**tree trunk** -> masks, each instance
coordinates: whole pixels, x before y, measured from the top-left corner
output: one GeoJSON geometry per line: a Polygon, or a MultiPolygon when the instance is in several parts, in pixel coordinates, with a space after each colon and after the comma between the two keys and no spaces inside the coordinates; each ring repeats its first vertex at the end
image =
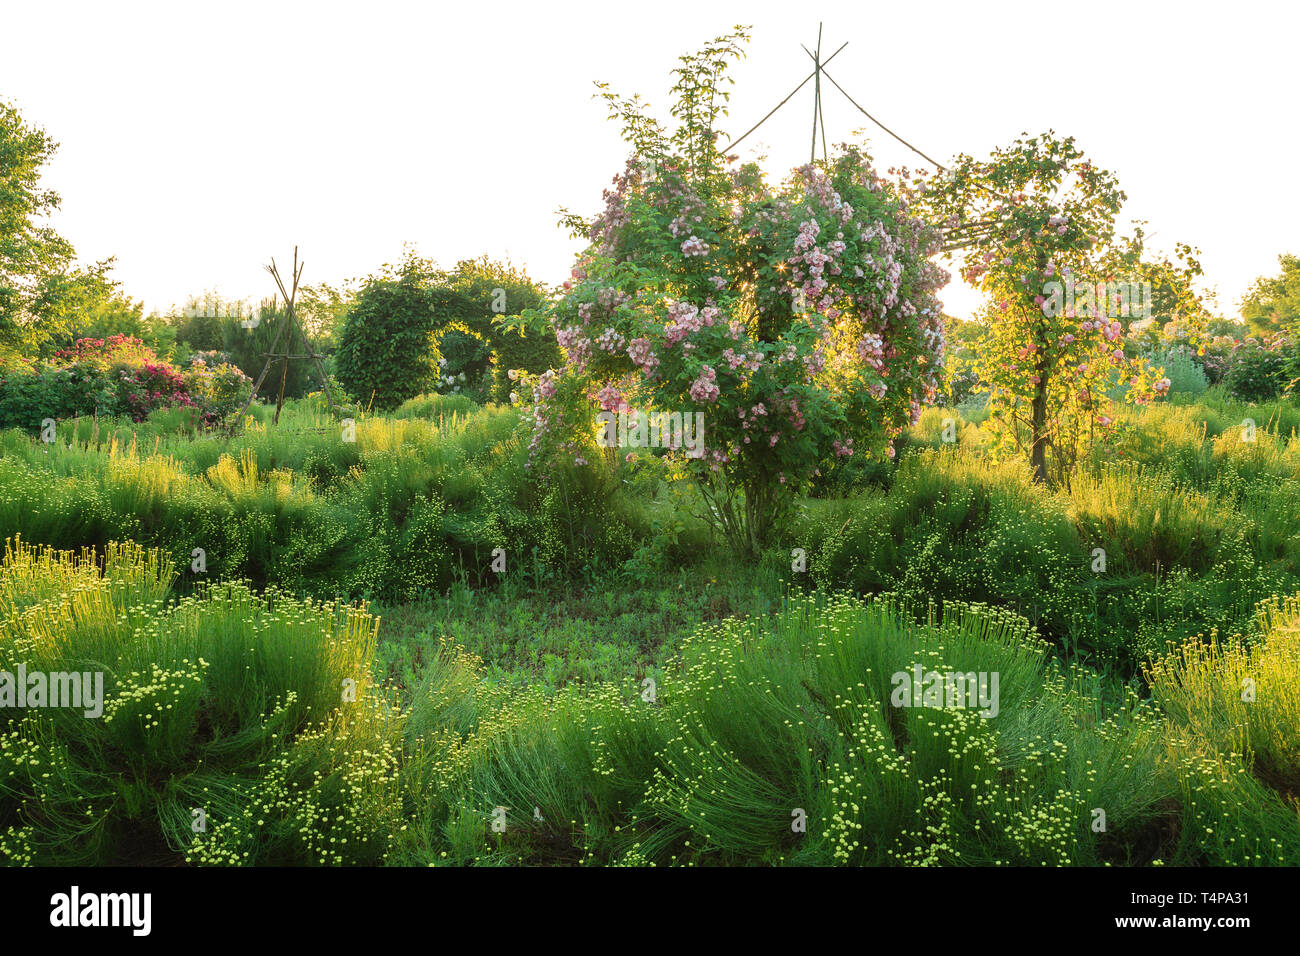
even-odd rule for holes
{"type": "Polygon", "coordinates": [[[1049,373],[1040,352],[1038,371],[1039,382],[1036,387],[1031,407],[1031,461],[1034,473],[1033,480],[1038,483],[1047,484],[1046,452],[1047,444],[1047,410],[1049,373]]]}
{"type": "MultiPolygon", "coordinates": [[[[1031,406],[1031,462],[1033,469],[1033,480],[1037,483],[1048,484],[1046,454],[1048,439],[1047,428],[1049,376],[1050,370],[1046,353],[1047,342],[1050,331],[1044,323],[1045,314],[1040,308],[1036,317],[1034,342],[1037,352],[1036,367],[1038,379],[1031,406]]],[[[1040,253],[1037,264],[1039,276],[1046,270],[1046,256],[1040,253]]]]}

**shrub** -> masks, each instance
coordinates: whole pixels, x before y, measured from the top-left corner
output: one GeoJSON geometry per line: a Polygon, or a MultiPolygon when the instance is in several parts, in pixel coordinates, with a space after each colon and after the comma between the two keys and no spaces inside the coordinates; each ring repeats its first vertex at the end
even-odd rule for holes
{"type": "Polygon", "coordinates": [[[527,396],[527,389],[518,376],[521,371],[535,377],[562,366],[564,357],[550,326],[541,312],[530,311],[494,320],[498,326],[493,338],[490,399],[501,404],[510,403],[512,393],[518,398],[527,396]]]}
{"type": "Polygon", "coordinates": [[[141,422],[155,409],[174,407],[202,409],[182,371],[159,359],[141,340],[117,334],[107,339],[79,339],[72,347],[57,352],[49,363],[32,363],[29,370],[18,368],[0,375],[0,426],[37,430],[44,418],[63,419],[76,416],[126,416],[141,422]]]}
{"type": "Polygon", "coordinates": [[[1240,344],[1232,354],[1222,381],[1229,394],[1241,401],[1256,403],[1268,401],[1279,396],[1290,382],[1290,361],[1282,339],[1276,339],[1264,344],[1250,339],[1240,344]]]}
{"type": "Polygon", "coordinates": [[[335,358],[335,373],[349,394],[365,408],[391,409],[435,386],[440,357],[433,340],[436,310],[440,297],[430,288],[434,277],[432,267],[411,254],[396,268],[389,267],[365,283],[346,316],[335,358]]]}
{"type": "Polygon", "coordinates": [[[1236,637],[1207,643],[1192,640],[1152,665],[1148,673],[1153,697],[1170,722],[1170,750],[1183,756],[1178,764],[1187,796],[1185,824],[1209,863],[1221,865],[1293,864],[1300,853],[1300,830],[1297,826],[1293,796],[1300,787],[1300,756],[1295,745],[1300,733],[1300,601],[1292,598],[1266,602],[1260,610],[1261,636],[1254,644],[1236,637]]]}
{"type": "Polygon", "coordinates": [[[1174,348],[1155,353],[1148,360],[1150,365],[1163,369],[1163,375],[1171,381],[1167,394],[1194,397],[1200,396],[1208,387],[1210,383],[1205,372],[1186,349],[1174,348]]]}
{"type": "Polygon", "coordinates": [[[1110,711],[1052,667],[1042,642],[1015,614],[953,605],[940,624],[915,627],[884,603],[815,596],[789,604],[770,617],[700,628],[661,675],[656,703],[629,697],[610,685],[546,695],[534,690],[508,695],[479,677],[483,665],[454,648],[440,646],[413,704],[409,739],[425,808],[411,856],[460,862],[555,862],[567,859],[628,865],[783,863],[812,865],[1053,864],[1125,861],[1125,846],[1166,825],[1176,784],[1159,766],[1162,748],[1155,715],[1131,699],[1110,711]],[[956,706],[897,706],[895,674],[911,675],[916,664],[929,671],[998,674],[996,714],[956,706]],[[482,836],[491,806],[510,807],[508,830],[493,847],[482,836]],[[1092,807],[1107,807],[1108,839],[1098,840],[1090,828],[1092,807]]]}
{"type": "Polygon", "coordinates": [[[171,605],[165,604],[171,578],[160,556],[130,545],[108,547],[101,562],[91,551],[75,555],[10,542],[0,572],[0,668],[10,672],[103,672],[102,717],[87,717],[81,709],[0,710],[0,852],[37,865],[142,863],[303,864],[381,862],[394,828],[400,727],[368,684],[376,623],[365,609],[302,602],[274,590],[260,597],[241,584],[216,585],[171,605]],[[197,810],[206,826],[196,833],[197,810]]]}
{"type": "Polygon", "coordinates": [[[945,277],[927,258],[937,235],[907,211],[907,195],[877,175],[862,150],[848,146],[835,157],[799,168],[779,189],[768,185],[756,163],[737,168],[719,152],[715,124],[723,111],[726,64],[740,52],[733,35],[681,60],[675,89],[682,126],[670,137],[632,101],[611,97],[612,117],[621,122],[636,153],[610,190],[601,216],[574,226],[589,242],[551,316],[567,362],[555,375],[542,375],[534,390],[534,438],[540,461],[588,462],[596,406],[606,416],[604,446],[616,445],[608,419],[625,408],[680,415],[704,426],[667,440],[673,465],[691,477],[708,504],[705,513],[737,553],[756,555],[821,465],[855,454],[892,457],[893,443],[940,385],[944,328],[935,292],[945,277]]]}
{"type": "Polygon", "coordinates": [[[211,364],[200,356],[196,355],[185,373],[185,378],[190,394],[196,397],[202,410],[203,424],[211,426],[220,425],[243,407],[252,389],[252,379],[236,366],[227,362],[211,364]]]}
{"type": "MultiPolygon", "coordinates": [[[[500,341],[504,330],[502,318],[541,308],[548,299],[547,289],[508,263],[497,263],[484,256],[475,260],[462,260],[440,282],[450,294],[438,310],[439,349],[446,361],[442,374],[453,379],[449,386],[481,392],[491,389],[493,384],[483,381],[490,374],[490,364],[500,365],[503,360],[500,341]]],[[[551,348],[557,359],[539,368],[534,368],[535,362],[522,362],[518,367],[539,372],[558,365],[558,350],[552,341],[551,348]]],[[[507,401],[507,394],[492,399],[501,402],[507,401]]]]}

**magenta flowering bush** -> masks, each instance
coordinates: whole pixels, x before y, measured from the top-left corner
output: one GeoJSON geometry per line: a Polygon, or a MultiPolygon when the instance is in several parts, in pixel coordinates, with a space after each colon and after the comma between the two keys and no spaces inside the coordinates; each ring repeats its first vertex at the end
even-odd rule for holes
{"type": "Polygon", "coordinates": [[[123,365],[114,366],[109,371],[110,377],[117,379],[118,391],[123,409],[134,421],[142,421],[155,409],[173,407],[195,407],[196,403],[190,393],[184,377],[178,370],[168,364],[160,362],[145,362],[139,366],[123,365]]]}
{"type": "Polygon", "coordinates": [[[169,363],[161,359],[139,339],[124,335],[115,335],[106,339],[90,338],[79,339],[70,347],[56,352],[50,364],[52,372],[65,375],[75,384],[77,399],[70,405],[73,414],[124,415],[141,422],[155,409],[170,407],[192,407],[196,404],[182,373],[169,363]]]}
{"type": "Polygon", "coordinates": [[[590,242],[549,314],[565,362],[534,381],[532,462],[563,460],[582,466],[593,452],[597,412],[703,413],[703,443],[690,453],[669,435],[665,455],[695,480],[708,505],[706,516],[734,544],[751,552],[760,545],[800,489],[834,456],[893,456],[893,438],[919,417],[920,403],[933,395],[941,379],[944,331],[936,292],[948,275],[930,261],[935,234],[908,212],[907,197],[875,173],[861,149],[845,146],[831,160],[801,167],[780,187],[772,187],[755,164],[740,165],[717,152],[714,125],[723,98],[718,89],[728,51],[714,45],[677,69],[682,128],[670,137],[639,112],[637,102],[610,98],[636,152],[605,195],[605,210],[590,223],[570,217],[570,224],[590,242]]]}
{"type": "Polygon", "coordinates": [[[85,338],[56,353],[49,362],[35,362],[0,376],[0,427],[18,426],[32,431],[46,417],[60,419],[78,416],[124,416],[141,422],[157,409],[180,408],[192,410],[192,425],[214,426],[245,401],[253,383],[238,367],[223,362],[212,366],[198,357],[186,372],[157,357],[140,339],[117,334],[106,339],[85,338]]]}

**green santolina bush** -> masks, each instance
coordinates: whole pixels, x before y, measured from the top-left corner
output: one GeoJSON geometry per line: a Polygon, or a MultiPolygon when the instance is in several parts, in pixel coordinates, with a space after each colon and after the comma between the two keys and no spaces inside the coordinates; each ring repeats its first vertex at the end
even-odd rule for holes
{"type": "Polygon", "coordinates": [[[0,672],[102,672],[102,716],[89,716],[81,709],[0,708],[0,851],[9,861],[41,865],[200,862],[247,864],[372,863],[382,860],[393,834],[401,721],[369,684],[377,621],[364,609],[296,600],[272,588],[260,596],[238,582],[207,586],[178,601],[167,600],[172,576],[159,554],[131,545],[110,545],[103,554],[56,552],[10,540],[0,570],[0,672]]]}
{"type": "MultiPolygon", "coordinates": [[[[710,561],[733,561],[706,521],[707,502],[651,453],[627,459],[610,454],[539,477],[527,467],[527,437],[516,409],[476,405],[463,395],[423,395],[385,416],[359,415],[351,442],[317,396],[287,404],[278,427],[258,405],[235,438],[195,432],[159,412],[144,422],[80,419],[61,422],[51,445],[18,431],[0,432],[0,529],[34,543],[74,549],[128,539],[167,551],[184,592],[205,580],[244,578],[301,593],[403,601],[443,595],[452,584],[657,589],[679,575],[697,579],[710,561]],[[497,547],[508,551],[505,575],[490,570],[497,547]],[[206,571],[192,571],[194,549],[203,549],[206,571]]],[[[813,496],[802,498],[761,566],[789,569],[794,548],[807,553],[807,574],[784,573],[790,584],[893,597],[917,615],[951,601],[989,603],[1022,613],[1064,654],[1125,678],[1137,676],[1146,657],[1212,631],[1254,633],[1256,603],[1300,591],[1300,410],[1286,402],[1245,407],[1208,393],[1201,403],[1120,411],[1107,439],[1075,472],[1068,490],[1039,487],[1022,466],[992,457],[983,428],[953,409],[928,409],[899,443],[898,461],[860,467],[856,455],[816,480],[813,496]]]]}
{"type": "Polygon", "coordinates": [[[650,680],[515,688],[493,679],[483,660],[444,640],[429,643],[413,678],[386,690],[372,684],[378,623],[365,608],[295,599],[272,587],[260,596],[238,581],[176,597],[162,556],[129,544],[74,555],[11,541],[0,566],[0,672],[103,672],[102,715],[69,708],[0,709],[0,860],[20,864],[552,864],[1065,865],[1196,863],[1290,864],[1300,850],[1300,819],[1296,812],[1300,605],[1295,599],[1265,605],[1256,641],[1187,646],[1150,667],[1151,698],[1106,692],[1097,674],[1077,664],[1064,668],[1026,619],[1006,609],[950,602],[942,616],[918,623],[889,600],[813,594],[788,601],[772,615],[702,626],[650,680]],[[982,698],[900,697],[918,669],[922,675],[984,677],[982,698]]]}
{"type": "Polygon", "coordinates": [[[617,488],[609,465],[557,471],[546,484],[533,481],[525,470],[526,438],[520,439],[517,410],[477,407],[461,396],[422,396],[390,416],[358,419],[352,441],[344,440],[342,427],[313,401],[290,402],[279,427],[253,418],[237,437],[165,432],[165,422],[128,423],[85,419],[59,423],[56,442],[46,444],[16,432],[0,433],[0,529],[37,543],[72,549],[129,539],[168,551],[187,588],[201,580],[239,577],[321,595],[411,597],[444,591],[453,580],[488,581],[493,549],[509,547],[515,560],[535,553],[558,570],[619,563],[630,554],[632,509],[612,496],[617,488]],[[200,577],[190,571],[195,548],[204,550],[206,570],[200,577]]]}
{"type": "MultiPolygon", "coordinates": [[[[1228,758],[1238,734],[1225,725],[1184,741],[1178,719],[1130,693],[1109,706],[1098,700],[1094,677],[1080,668],[1060,669],[1024,619],[1004,610],[954,604],[942,622],[915,625],[886,602],[817,597],[792,602],[773,617],[702,628],[658,681],[651,701],[644,687],[509,691],[483,681],[481,661],[443,645],[413,698],[407,730],[416,817],[395,857],[408,862],[492,864],[551,862],[634,865],[744,864],[869,865],[1064,865],[1236,862],[1287,864],[1300,848],[1300,820],[1275,781],[1228,758]],[[895,674],[923,671],[999,674],[998,713],[989,717],[960,706],[895,706],[895,674]]],[[[1277,729],[1291,703],[1278,700],[1263,724],[1277,729]]],[[[1300,663],[1288,652],[1285,665],[1293,681],[1300,663]]],[[[1226,686],[1233,675],[1216,672],[1210,676],[1226,686]]]]}

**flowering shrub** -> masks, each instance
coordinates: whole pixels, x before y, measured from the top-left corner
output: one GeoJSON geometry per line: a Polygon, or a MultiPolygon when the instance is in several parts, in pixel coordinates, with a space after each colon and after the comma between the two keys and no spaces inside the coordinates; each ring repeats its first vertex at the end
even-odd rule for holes
{"type": "Polygon", "coordinates": [[[119,381],[119,398],[124,411],[135,421],[143,421],[153,409],[172,407],[193,407],[195,403],[189,392],[184,376],[176,369],[165,363],[149,362],[138,367],[118,366],[110,370],[110,375],[115,375],[119,381]]]}
{"type": "Polygon", "coordinates": [[[53,363],[61,366],[95,370],[103,372],[116,365],[128,365],[137,366],[159,361],[156,355],[140,338],[118,334],[105,339],[93,338],[80,338],[72,346],[55,352],[53,363]]]}
{"type": "Polygon", "coordinates": [[[192,358],[190,368],[183,374],[186,388],[199,408],[202,423],[207,426],[216,426],[242,407],[252,388],[252,379],[236,366],[224,361],[212,362],[197,354],[192,358]]]}
{"type": "Polygon", "coordinates": [[[549,325],[546,315],[536,309],[526,309],[517,315],[497,317],[494,321],[495,328],[491,361],[491,382],[490,399],[501,404],[513,403],[511,396],[519,397],[518,372],[538,374],[559,366],[563,361],[563,355],[557,343],[553,328],[549,325]]]}
{"type": "Polygon", "coordinates": [[[140,339],[117,334],[107,339],[79,339],[74,345],[56,353],[49,362],[33,362],[24,367],[15,365],[0,374],[0,426],[36,430],[44,418],[62,419],[78,416],[123,416],[141,422],[159,408],[181,408],[193,410],[194,424],[214,425],[246,400],[251,381],[238,369],[226,363],[210,367],[200,358],[185,372],[158,358],[140,339]]]}
{"type": "Polygon", "coordinates": [[[928,260],[934,234],[908,212],[906,197],[875,174],[861,149],[845,146],[829,161],[801,167],[779,189],[768,185],[756,164],[738,165],[717,151],[713,126],[723,97],[711,98],[733,49],[724,37],[676,70],[683,128],[670,139],[630,101],[611,100],[637,152],[606,194],[605,211],[592,222],[569,221],[589,242],[551,315],[565,364],[535,379],[533,457],[559,456],[580,465],[587,461],[594,412],[641,408],[664,412],[704,412],[704,443],[693,457],[670,445],[669,455],[696,481],[709,506],[707,516],[732,544],[750,552],[759,545],[793,498],[825,462],[854,455],[893,456],[892,439],[919,416],[921,400],[933,395],[941,376],[944,329],[935,293],[947,275],[928,260]]]}
{"type": "Polygon", "coordinates": [[[1168,391],[1170,381],[1143,359],[1127,356],[1123,346],[1129,304],[1111,294],[1117,284],[1146,279],[1154,270],[1176,279],[1177,293],[1164,297],[1180,303],[1186,297],[1185,274],[1166,264],[1143,264],[1141,238],[1116,239],[1114,222],[1124,198],[1114,175],[1093,165],[1069,138],[1059,139],[1050,134],[1017,141],[985,162],[962,155],[947,174],[931,181],[923,199],[928,212],[947,227],[949,250],[961,249],[963,278],[989,295],[986,333],[978,351],[977,372],[990,397],[989,406],[999,447],[1029,456],[1037,479],[1064,482],[1078,457],[1104,434],[1115,417],[1104,389],[1118,376],[1133,402],[1143,404],[1168,391]],[[1070,299],[1048,290],[1070,288],[1070,299]],[[1074,300],[1074,282],[1084,295],[1074,300]]]}
{"type": "Polygon", "coordinates": [[[1266,337],[1262,342],[1251,337],[1238,343],[1228,357],[1222,381],[1229,394],[1242,401],[1251,402],[1270,401],[1288,389],[1293,376],[1292,368],[1297,348],[1291,337],[1283,332],[1266,337]]]}

